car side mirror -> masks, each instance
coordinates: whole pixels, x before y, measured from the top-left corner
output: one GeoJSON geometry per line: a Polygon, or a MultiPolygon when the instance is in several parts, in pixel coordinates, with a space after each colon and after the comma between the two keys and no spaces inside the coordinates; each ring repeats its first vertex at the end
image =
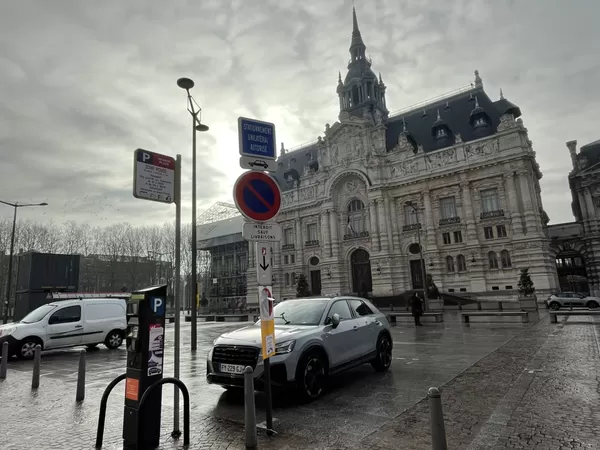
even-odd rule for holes
{"type": "Polygon", "coordinates": [[[335,313],[331,318],[331,323],[333,328],[337,328],[340,323],[341,320],[339,314],[335,313]]]}

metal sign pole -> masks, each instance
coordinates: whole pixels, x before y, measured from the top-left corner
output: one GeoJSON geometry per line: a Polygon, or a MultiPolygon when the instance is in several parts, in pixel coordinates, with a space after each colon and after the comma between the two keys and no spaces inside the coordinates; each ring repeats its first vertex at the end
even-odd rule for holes
{"type": "MultiPolygon", "coordinates": [[[[176,158],[175,181],[176,222],[175,229],[176,234],[175,241],[175,278],[174,287],[175,321],[174,354],[174,378],[179,379],[180,375],[180,319],[181,285],[180,281],[181,271],[181,155],[178,154],[176,158]]],[[[177,385],[174,385],[174,434],[180,434],[179,427],[179,389],[177,385]]]]}

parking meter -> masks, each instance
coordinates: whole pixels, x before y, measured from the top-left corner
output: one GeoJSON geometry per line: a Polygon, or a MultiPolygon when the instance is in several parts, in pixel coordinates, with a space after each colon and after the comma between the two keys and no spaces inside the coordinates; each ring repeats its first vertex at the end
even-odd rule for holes
{"type": "Polygon", "coordinates": [[[125,402],[123,429],[124,448],[134,450],[139,450],[158,447],[160,438],[162,386],[155,388],[146,400],[142,412],[139,408],[142,396],[148,387],[163,377],[163,364],[165,316],[167,285],[134,291],[127,303],[127,333],[126,337],[127,355],[125,402]],[[143,433],[138,433],[139,424],[143,429],[143,433]]]}

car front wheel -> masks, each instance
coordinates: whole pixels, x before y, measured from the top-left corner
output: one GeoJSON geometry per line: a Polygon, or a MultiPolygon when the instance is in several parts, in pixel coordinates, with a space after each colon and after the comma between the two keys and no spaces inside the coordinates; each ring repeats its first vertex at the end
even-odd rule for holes
{"type": "Polygon", "coordinates": [[[554,301],[549,304],[549,308],[552,310],[556,310],[560,309],[560,305],[559,303],[554,301]]]}
{"type": "Polygon", "coordinates": [[[304,400],[309,401],[315,400],[321,396],[325,390],[328,370],[326,361],[319,352],[311,352],[302,358],[299,364],[297,371],[296,380],[299,391],[304,400]]]}
{"type": "Polygon", "coordinates": [[[119,348],[122,344],[123,340],[123,336],[121,331],[119,330],[112,330],[107,336],[104,343],[105,346],[110,349],[115,349],[119,348]]]}
{"type": "Polygon", "coordinates": [[[591,309],[595,309],[599,307],[599,306],[598,302],[592,300],[587,303],[587,307],[591,309]]]}
{"type": "Polygon", "coordinates": [[[18,358],[24,360],[30,360],[34,358],[35,352],[35,346],[43,344],[38,339],[32,338],[27,338],[22,340],[19,344],[17,355],[18,358]]]}
{"type": "Polygon", "coordinates": [[[381,335],[378,340],[377,345],[377,354],[375,358],[371,363],[372,367],[379,372],[383,372],[388,370],[391,364],[392,360],[392,343],[390,338],[386,335],[381,335]]]}

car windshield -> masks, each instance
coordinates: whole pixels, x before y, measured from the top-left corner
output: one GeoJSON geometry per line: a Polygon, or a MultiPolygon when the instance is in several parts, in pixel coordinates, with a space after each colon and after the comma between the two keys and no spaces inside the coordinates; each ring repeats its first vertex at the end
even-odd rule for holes
{"type": "MultiPolygon", "coordinates": [[[[301,300],[287,300],[280,303],[274,307],[274,314],[275,324],[280,325],[319,325],[328,300],[324,299],[303,299],[301,300]]],[[[260,319],[257,323],[259,325],[260,319]]]]}
{"type": "Polygon", "coordinates": [[[40,307],[31,312],[27,315],[20,321],[23,323],[33,323],[38,322],[41,320],[49,313],[57,307],[58,305],[48,304],[40,307]]]}

